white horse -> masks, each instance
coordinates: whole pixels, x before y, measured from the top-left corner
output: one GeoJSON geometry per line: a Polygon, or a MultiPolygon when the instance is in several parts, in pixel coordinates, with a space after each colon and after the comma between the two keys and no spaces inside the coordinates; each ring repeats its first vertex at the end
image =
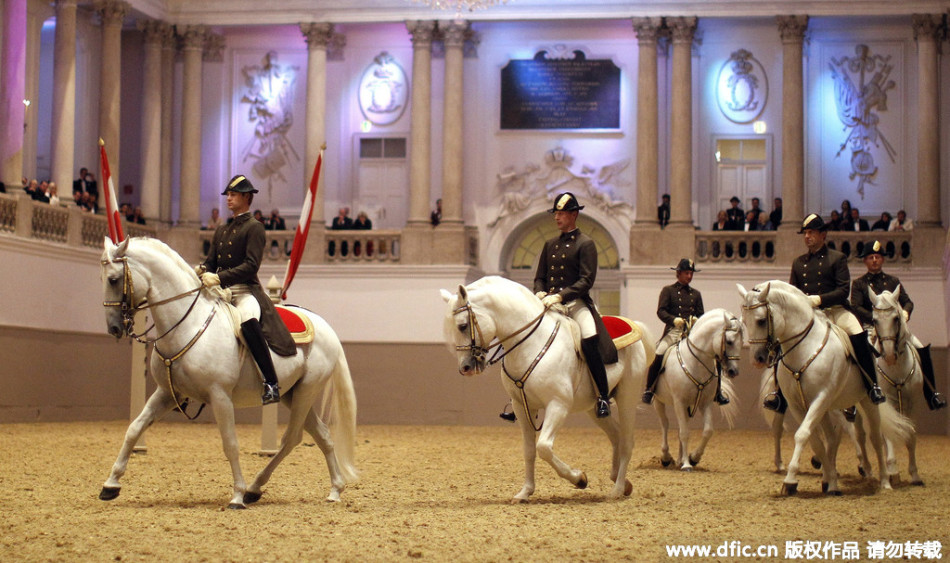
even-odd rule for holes
{"type": "Polygon", "coordinates": [[[290,409],[290,418],[279,451],[247,488],[240,469],[238,443],[234,425],[234,407],[260,407],[261,381],[254,361],[239,344],[234,325],[223,301],[202,288],[197,275],[178,254],[157,239],[130,238],[116,246],[106,237],[101,262],[101,272],[108,332],[118,338],[131,333],[132,318],[137,310],[149,308],[157,331],[150,366],[157,387],[136,419],[129,425],[122,448],[99,497],[110,501],[119,495],[120,483],[133,447],[146,428],[159,419],[188,398],[211,405],[222,438],[223,448],[230,463],[234,482],[229,508],[244,508],[261,497],[262,489],[278,465],[301,440],[304,429],[313,437],[326,458],[332,484],[328,501],[338,501],[345,486],[357,478],[354,456],[356,421],[356,399],[346,360],[338,337],[322,318],[303,309],[295,309],[309,319],[314,329],[313,342],[298,346],[295,357],[272,356],[283,395],[280,401],[290,409]],[[319,417],[313,405],[321,392],[331,411],[329,429],[319,417]]]}
{"type": "Polygon", "coordinates": [[[876,406],[870,402],[862,382],[860,368],[852,361],[848,338],[823,313],[812,308],[806,295],[790,284],[774,280],[756,286],[751,292],[738,284],[738,289],[743,301],[743,321],[746,325],[748,341],[752,346],[753,361],[757,367],[764,367],[778,352],[778,383],[788,402],[788,409],[800,424],[795,434],[795,446],[782,487],[783,494],[794,495],[797,491],[797,474],[805,443],[809,442],[822,466],[822,490],[828,494],[840,495],[835,464],[841,429],[827,412],[832,409],[844,409],[856,404],[869,424],[871,441],[878,458],[881,488],[890,489],[882,446],[882,434],[906,443],[912,428],[912,423],[886,403],[876,406]],[[824,436],[824,443],[816,432],[819,428],[824,436]]]}
{"type": "Polygon", "coordinates": [[[579,332],[573,319],[545,308],[537,297],[520,284],[497,276],[488,276],[466,286],[459,286],[457,295],[442,289],[442,297],[446,301],[445,330],[447,342],[458,354],[459,370],[462,375],[478,374],[495,361],[502,360],[502,384],[510,397],[522,431],[525,466],[524,485],[511,502],[525,502],[535,490],[535,458],[539,456],[550,464],[560,476],[582,490],[589,482],[584,472],[569,466],[554,454],[553,444],[569,413],[586,411],[609,438],[613,447],[611,478],[615,485],[607,497],[618,498],[632,494],[632,484],[625,478],[634,443],[634,423],[636,410],[647,369],[654,356],[653,340],[644,324],[636,323],[642,335],[639,341],[618,350],[619,363],[607,366],[608,384],[614,391],[616,407],[611,417],[600,419],[593,416],[596,393],[585,361],[579,353],[579,332]],[[534,426],[534,417],[543,407],[544,419],[541,429],[534,426]],[[497,347],[494,357],[490,359],[485,356],[497,347]]]}
{"type": "Polygon", "coordinates": [[[662,431],[662,452],[661,463],[665,467],[672,463],[668,442],[669,422],[666,411],[668,405],[673,407],[679,430],[679,452],[677,463],[682,471],[690,471],[698,464],[713,433],[713,411],[711,407],[720,381],[725,395],[732,397],[730,403],[722,407],[722,413],[731,428],[734,422],[738,407],[731,379],[738,375],[743,326],[735,316],[723,309],[714,309],[706,313],[696,321],[685,338],[669,349],[665,360],[664,369],[656,387],[654,406],[660,420],[662,431]],[[704,424],[701,441],[694,451],[688,453],[689,418],[701,411],[704,424]],[[727,378],[720,377],[723,370],[727,378]]]}
{"type": "MultiPolygon", "coordinates": [[[[917,400],[922,394],[923,380],[919,355],[913,343],[915,339],[908,328],[899,301],[901,288],[899,284],[893,292],[885,290],[879,295],[869,288],[869,294],[873,306],[872,315],[876,338],[882,355],[877,361],[880,384],[889,401],[901,414],[912,417],[917,400]]],[[[918,473],[916,458],[916,433],[912,432],[906,445],[909,459],[908,471],[911,477],[911,485],[924,486],[918,473]]],[[[893,481],[899,481],[894,443],[886,437],[887,462],[893,481]]]]}

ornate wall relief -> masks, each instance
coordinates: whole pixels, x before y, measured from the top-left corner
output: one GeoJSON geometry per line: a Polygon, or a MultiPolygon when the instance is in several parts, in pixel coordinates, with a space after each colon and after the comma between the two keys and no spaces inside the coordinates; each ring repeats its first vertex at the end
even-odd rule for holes
{"type": "Polygon", "coordinates": [[[724,116],[732,122],[742,124],[754,122],[762,113],[768,100],[768,82],[766,73],[760,62],[748,50],[740,49],[733,52],[730,57],[722,66],[719,73],[716,90],[718,107],[724,116]]]}
{"type": "Polygon", "coordinates": [[[359,87],[359,105],[364,118],[371,123],[378,126],[389,125],[397,121],[405,111],[409,94],[409,86],[406,73],[394,58],[388,52],[383,51],[373,59],[373,63],[364,71],[359,87]]]}

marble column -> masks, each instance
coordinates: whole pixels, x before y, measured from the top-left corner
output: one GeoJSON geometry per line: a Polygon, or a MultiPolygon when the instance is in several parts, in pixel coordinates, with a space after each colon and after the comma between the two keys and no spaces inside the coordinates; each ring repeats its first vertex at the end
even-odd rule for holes
{"type": "Polygon", "coordinates": [[[798,230],[805,215],[804,206],[804,105],[803,78],[803,44],[809,16],[777,16],[777,23],[783,47],[782,112],[782,176],[783,220],[779,228],[783,230],[791,229],[798,230]]]}
{"type": "MultiPolygon", "coordinates": [[[[99,136],[104,140],[109,162],[113,183],[118,193],[121,185],[120,164],[120,107],[121,85],[121,33],[123,20],[130,7],[128,3],[123,1],[108,0],[96,6],[101,22],[101,54],[99,116],[99,136]]],[[[106,188],[105,179],[96,175],[100,182],[100,204],[103,205],[106,188]]]]}
{"type": "Polygon", "coordinates": [[[183,62],[183,83],[182,106],[180,191],[179,226],[190,228],[200,228],[200,194],[202,119],[201,110],[202,88],[202,57],[207,30],[205,26],[189,25],[178,29],[182,44],[183,62]]]}
{"type": "Polygon", "coordinates": [[[172,193],[173,173],[172,169],[174,110],[173,102],[174,92],[175,59],[178,46],[178,38],[173,29],[170,25],[163,37],[162,46],[161,77],[161,118],[159,184],[160,189],[159,206],[159,220],[166,225],[172,223],[172,193]]]}
{"type": "Polygon", "coordinates": [[[937,33],[941,31],[942,21],[941,15],[915,14],[912,19],[913,29],[917,44],[918,78],[917,157],[917,216],[916,223],[918,227],[941,227],[940,185],[940,133],[938,124],[942,121],[939,109],[939,85],[937,33]]]}
{"type": "Polygon", "coordinates": [[[692,209],[692,75],[691,71],[693,38],[697,27],[697,17],[676,17],[667,19],[667,23],[672,32],[673,52],[671,124],[671,159],[670,180],[671,210],[669,227],[687,227],[693,230],[692,209]]]}
{"type": "Polygon", "coordinates": [[[0,123],[0,179],[9,187],[16,188],[20,186],[23,173],[23,142],[25,107],[23,102],[25,95],[27,32],[27,0],[4,0],[2,4],[2,43],[0,47],[0,123]]]}
{"type": "Polygon", "coordinates": [[[657,102],[658,98],[657,69],[657,40],[662,21],[660,17],[637,17],[631,19],[638,42],[637,117],[637,156],[636,167],[637,189],[635,226],[659,226],[656,215],[658,179],[658,115],[657,102]]]}
{"type": "Polygon", "coordinates": [[[143,31],[144,41],[143,81],[141,113],[141,207],[146,218],[153,220],[160,216],[161,179],[162,93],[162,48],[165,35],[171,32],[170,25],[156,20],[139,21],[139,28],[143,31]]]}
{"type": "MultiPolygon", "coordinates": [[[[334,34],[334,25],[330,23],[301,23],[300,28],[308,47],[308,59],[306,97],[306,128],[304,176],[301,185],[303,190],[308,190],[314,169],[320,150],[326,144],[326,102],[327,80],[327,51],[334,34]]],[[[325,227],[324,191],[319,185],[314,202],[311,223],[311,231],[325,227]]],[[[321,174],[321,182],[326,173],[324,168],[321,174]]],[[[319,257],[324,256],[321,250],[319,257]]]]}
{"type": "Polygon", "coordinates": [[[431,61],[431,50],[433,37],[436,26],[434,21],[407,21],[406,25],[411,37],[413,48],[411,102],[409,196],[410,203],[408,227],[421,227],[429,224],[429,211],[431,196],[431,61]]]}
{"type": "Polygon", "coordinates": [[[77,4],[76,0],[56,0],[55,5],[56,16],[52,94],[51,147],[51,180],[57,184],[61,198],[69,196],[74,172],[75,121],[76,91],[76,20],[77,4]]]}
{"type": "Polygon", "coordinates": [[[440,23],[440,28],[443,33],[445,52],[443,128],[443,167],[442,182],[443,224],[447,227],[462,225],[462,198],[464,151],[463,138],[463,50],[465,35],[469,28],[469,22],[461,20],[440,23]]]}

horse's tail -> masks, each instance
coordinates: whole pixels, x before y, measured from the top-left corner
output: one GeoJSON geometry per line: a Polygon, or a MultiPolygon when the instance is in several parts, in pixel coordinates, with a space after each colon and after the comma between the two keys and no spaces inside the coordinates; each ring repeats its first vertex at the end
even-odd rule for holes
{"type": "Polygon", "coordinates": [[[720,406],[720,411],[729,428],[733,428],[740,411],[738,398],[735,392],[735,387],[732,379],[728,377],[724,377],[720,376],[721,390],[724,395],[731,400],[728,404],[720,406]]]}
{"type": "Polygon", "coordinates": [[[355,464],[356,424],[357,405],[355,392],[347,361],[341,347],[336,365],[333,370],[328,387],[323,396],[321,411],[326,413],[329,406],[329,427],[334,446],[334,450],[340,469],[347,483],[358,481],[359,474],[355,464]]]}
{"type": "Polygon", "coordinates": [[[641,339],[646,355],[646,365],[648,366],[654,361],[656,349],[655,340],[649,328],[641,321],[635,321],[635,323],[639,328],[641,335],[641,339]]]}
{"type": "Polygon", "coordinates": [[[896,443],[906,444],[915,432],[914,424],[909,418],[903,415],[894,408],[890,402],[885,402],[878,405],[881,422],[881,431],[885,438],[896,443]]]}

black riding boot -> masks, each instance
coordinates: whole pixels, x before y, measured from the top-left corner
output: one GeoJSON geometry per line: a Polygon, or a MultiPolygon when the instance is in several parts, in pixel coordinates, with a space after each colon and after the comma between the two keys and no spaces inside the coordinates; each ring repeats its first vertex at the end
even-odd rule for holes
{"type": "Polygon", "coordinates": [[[856,335],[849,335],[855,354],[858,363],[861,369],[865,372],[866,376],[862,378],[872,403],[877,404],[885,402],[886,398],[877,383],[877,376],[871,348],[866,330],[856,335]]]}
{"type": "Polygon", "coordinates": [[[581,340],[581,347],[586,359],[587,364],[592,376],[599,395],[596,401],[596,417],[603,418],[610,416],[609,399],[609,392],[607,382],[606,370],[599,350],[598,343],[599,339],[597,335],[581,340]]]}
{"type": "Polygon", "coordinates": [[[723,394],[721,388],[721,380],[722,376],[720,372],[720,374],[717,378],[717,384],[715,397],[714,399],[716,403],[720,405],[725,405],[730,403],[730,399],[723,394]]]}
{"type": "Polygon", "coordinates": [[[664,354],[658,354],[650,366],[645,391],[642,397],[642,402],[648,404],[653,404],[655,385],[662,367],[664,354]]]}
{"type": "Polygon", "coordinates": [[[930,410],[936,410],[947,407],[947,401],[936,390],[934,370],[932,360],[930,353],[930,344],[922,348],[917,348],[918,353],[920,358],[921,368],[924,378],[923,392],[930,410]]]}
{"type": "Polygon", "coordinates": [[[514,423],[517,419],[516,414],[512,411],[507,410],[511,407],[511,401],[509,401],[503,410],[499,415],[499,417],[506,421],[514,423]]]}
{"type": "Polygon", "coordinates": [[[774,390],[767,395],[763,402],[763,408],[774,411],[780,414],[784,414],[786,412],[788,405],[787,401],[778,385],[777,378],[777,365],[773,369],[773,382],[775,386],[774,390]]]}
{"type": "Polygon", "coordinates": [[[241,331],[246,343],[264,379],[264,390],[262,396],[262,405],[279,402],[280,398],[276,374],[270,354],[270,351],[264,336],[262,327],[258,319],[250,319],[241,324],[241,331]]]}

